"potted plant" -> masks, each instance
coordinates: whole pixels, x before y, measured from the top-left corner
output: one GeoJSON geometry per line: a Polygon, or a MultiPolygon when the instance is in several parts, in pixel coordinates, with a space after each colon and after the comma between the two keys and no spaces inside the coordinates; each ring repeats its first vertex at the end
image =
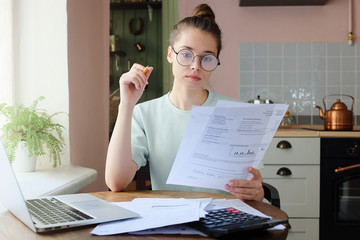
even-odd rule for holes
{"type": "MultiPolygon", "coordinates": [[[[5,116],[5,123],[2,127],[2,138],[11,162],[21,161],[19,159],[21,154],[17,153],[22,147],[26,151],[29,158],[35,158],[42,155],[48,155],[53,167],[56,167],[61,164],[61,153],[65,145],[63,134],[64,126],[53,122],[53,117],[62,113],[58,112],[50,115],[45,109],[39,109],[37,106],[38,102],[44,100],[43,95],[37,99],[28,107],[20,105],[9,106],[5,104],[0,104],[0,115],[5,116]]],[[[34,164],[32,172],[36,169],[34,164]]],[[[23,169],[22,171],[32,171],[23,169]]]]}

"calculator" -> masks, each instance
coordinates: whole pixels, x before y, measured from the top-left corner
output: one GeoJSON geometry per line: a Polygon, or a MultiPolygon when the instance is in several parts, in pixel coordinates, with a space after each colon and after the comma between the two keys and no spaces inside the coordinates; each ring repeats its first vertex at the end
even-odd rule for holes
{"type": "Polygon", "coordinates": [[[190,226],[206,234],[210,237],[218,238],[219,236],[250,230],[271,228],[279,224],[284,224],[289,222],[287,220],[283,220],[273,219],[269,217],[258,216],[238,210],[238,209],[230,207],[231,208],[226,208],[207,211],[205,218],[202,218],[198,221],[189,223],[190,226]]]}

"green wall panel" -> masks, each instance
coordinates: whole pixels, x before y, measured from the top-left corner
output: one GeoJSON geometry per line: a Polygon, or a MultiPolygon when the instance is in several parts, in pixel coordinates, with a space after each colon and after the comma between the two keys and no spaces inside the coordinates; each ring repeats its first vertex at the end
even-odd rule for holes
{"type": "Polygon", "coordinates": [[[130,66],[135,62],[139,63],[145,66],[153,66],[154,70],[149,79],[149,84],[143,96],[140,101],[149,100],[160,96],[171,90],[173,78],[171,71],[171,66],[166,59],[167,51],[169,45],[168,38],[173,25],[177,23],[179,19],[178,14],[178,0],[162,0],[161,7],[154,7],[152,21],[150,21],[147,6],[143,3],[138,6],[126,7],[122,8],[121,4],[116,6],[112,5],[110,11],[112,31],[110,32],[117,35],[119,39],[119,49],[127,55],[111,54],[110,61],[110,73],[113,79],[113,83],[110,87],[110,94],[119,88],[118,82],[122,73],[127,72],[130,66]],[[138,35],[131,34],[129,28],[129,23],[132,18],[136,19],[141,17],[144,21],[144,29],[142,33],[138,35]],[[145,46],[145,50],[140,52],[136,49],[135,45],[138,41],[145,46]]]}
{"type": "Polygon", "coordinates": [[[122,9],[118,7],[116,9],[112,8],[110,13],[111,19],[112,33],[118,36],[119,42],[117,50],[121,51],[125,54],[111,54],[110,59],[110,73],[114,81],[110,88],[111,93],[115,91],[119,86],[118,82],[122,73],[127,72],[134,62],[145,66],[149,65],[155,68],[149,79],[149,83],[140,101],[143,101],[155,98],[161,96],[163,92],[162,81],[163,68],[162,57],[162,13],[161,9],[153,9],[153,16],[150,22],[149,17],[148,9],[144,8],[122,9]],[[129,25],[131,19],[135,19],[133,25],[135,30],[140,29],[140,18],[143,18],[144,26],[142,33],[135,35],[130,32],[129,25]],[[146,49],[140,52],[136,49],[136,43],[142,44],[146,49]],[[116,65],[120,66],[117,69],[116,65]]]}

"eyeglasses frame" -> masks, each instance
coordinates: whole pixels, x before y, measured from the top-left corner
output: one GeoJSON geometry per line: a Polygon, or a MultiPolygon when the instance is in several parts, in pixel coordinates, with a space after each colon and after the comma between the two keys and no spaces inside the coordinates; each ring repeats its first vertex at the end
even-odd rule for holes
{"type": "Polygon", "coordinates": [[[176,59],[178,63],[182,66],[188,66],[192,64],[197,56],[200,57],[200,64],[203,70],[209,72],[214,71],[217,67],[218,66],[220,65],[220,61],[217,56],[216,56],[212,54],[208,54],[201,56],[203,55],[196,55],[189,49],[182,49],[177,52],[175,50],[172,45],[171,47],[173,51],[176,55],[176,59]],[[218,62],[214,69],[212,70],[208,70],[204,69],[201,63],[202,59],[206,56],[207,56],[210,55],[215,56],[218,62]],[[178,59],[178,55],[180,51],[183,51],[181,50],[186,50],[190,51],[193,55],[192,62],[190,64],[186,65],[181,64],[178,59]]]}

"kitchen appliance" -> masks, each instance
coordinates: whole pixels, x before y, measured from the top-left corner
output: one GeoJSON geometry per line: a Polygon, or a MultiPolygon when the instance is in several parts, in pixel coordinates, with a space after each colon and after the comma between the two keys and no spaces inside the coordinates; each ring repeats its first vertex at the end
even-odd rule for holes
{"type": "Polygon", "coordinates": [[[247,101],[250,103],[259,104],[273,104],[273,101],[268,99],[261,99],[259,94],[257,97],[257,99],[247,101]]]}
{"type": "Polygon", "coordinates": [[[324,119],[324,126],[325,130],[352,130],[353,128],[353,120],[354,116],[353,115],[354,99],[353,97],[349,95],[337,94],[332,94],[324,97],[323,99],[324,109],[324,113],[320,106],[315,106],[320,109],[319,110],[319,115],[321,119],[324,119]],[[348,97],[352,99],[352,103],[351,110],[348,110],[346,105],[338,99],[337,100],[332,106],[330,110],[326,110],[325,98],[329,97],[330,96],[344,96],[348,97]]]}
{"type": "Polygon", "coordinates": [[[320,240],[354,239],[354,236],[359,236],[360,232],[360,138],[321,138],[320,183],[320,240]]]}

